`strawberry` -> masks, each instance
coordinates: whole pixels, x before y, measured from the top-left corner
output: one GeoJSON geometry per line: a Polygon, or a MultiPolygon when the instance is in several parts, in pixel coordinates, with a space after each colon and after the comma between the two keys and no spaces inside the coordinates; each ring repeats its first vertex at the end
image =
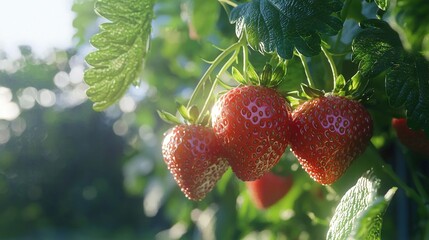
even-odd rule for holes
{"type": "Polygon", "coordinates": [[[293,183],[293,179],[291,175],[285,176],[278,176],[271,172],[267,172],[260,178],[254,181],[250,181],[246,182],[247,190],[248,188],[252,201],[254,202],[255,206],[261,209],[266,209],[273,205],[283,198],[289,191],[293,183]]]}
{"type": "Polygon", "coordinates": [[[419,153],[429,157],[429,139],[422,130],[418,131],[410,129],[407,124],[407,119],[403,118],[392,118],[392,125],[395,130],[399,140],[405,146],[411,150],[419,153]]]}
{"type": "Polygon", "coordinates": [[[162,144],[162,152],[164,160],[177,183],[186,197],[192,200],[200,200],[204,198],[208,192],[210,192],[229,166],[227,161],[222,158],[222,148],[215,136],[211,128],[195,125],[182,125],[176,126],[167,133],[162,144]]]}
{"type": "Polygon", "coordinates": [[[233,170],[237,177],[244,181],[250,181],[258,179],[272,168],[276,164],[288,145],[291,119],[291,113],[289,105],[283,97],[273,89],[260,86],[242,86],[230,90],[225,94],[220,97],[213,108],[212,115],[212,123],[215,134],[221,141],[226,151],[226,155],[233,170]]]}
{"type": "Polygon", "coordinates": [[[306,102],[297,108],[293,113],[293,134],[291,144],[292,151],[295,155],[306,172],[316,181],[324,185],[331,184],[341,177],[353,160],[363,153],[372,135],[372,120],[370,115],[366,109],[358,102],[344,97],[329,95],[313,99],[306,102]]]}

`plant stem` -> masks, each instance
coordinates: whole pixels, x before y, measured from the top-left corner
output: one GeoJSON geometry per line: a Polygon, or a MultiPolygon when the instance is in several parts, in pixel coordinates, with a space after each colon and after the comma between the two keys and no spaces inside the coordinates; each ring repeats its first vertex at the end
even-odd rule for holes
{"type": "Polygon", "coordinates": [[[243,70],[242,70],[247,84],[248,82],[249,84],[248,75],[246,74],[247,70],[248,53],[248,47],[245,45],[243,45],[242,48],[243,54],[242,52],[243,58],[243,70]]]}
{"type": "Polygon", "coordinates": [[[201,92],[206,85],[207,81],[211,80],[210,79],[210,76],[215,69],[225,58],[226,57],[238,49],[243,45],[243,41],[239,41],[230,46],[217,56],[210,66],[206,71],[198,83],[188,102],[187,107],[188,108],[193,105],[199,92],[201,92]]]}
{"type": "Polygon", "coordinates": [[[236,7],[237,5],[237,4],[229,0],[217,0],[221,3],[225,3],[233,7],[236,7]]]}
{"type": "Polygon", "coordinates": [[[300,57],[307,79],[309,87],[314,87],[314,83],[312,77],[310,73],[310,70],[306,61],[305,56],[304,56],[300,53],[298,51],[298,56],[300,57]]]}
{"type": "Polygon", "coordinates": [[[381,158],[377,152],[376,148],[371,144],[369,147],[372,154],[373,159],[376,159],[375,163],[401,188],[405,191],[405,194],[416,202],[422,207],[424,208],[425,204],[421,197],[419,196],[415,190],[407,185],[403,180],[398,177],[390,165],[386,164],[385,163],[383,159],[381,158]]]}
{"type": "Polygon", "coordinates": [[[324,46],[322,44],[321,48],[324,54],[327,59],[331,69],[333,77],[333,86],[335,89],[336,84],[336,80],[338,75],[335,63],[332,57],[332,56],[324,46]]]}
{"type": "Polygon", "coordinates": [[[420,195],[421,196],[423,197],[425,201],[429,201],[429,197],[427,192],[425,190],[421,182],[418,178],[418,177],[415,173],[417,172],[413,164],[410,159],[406,159],[406,163],[410,171],[413,182],[416,187],[417,190],[420,195]]]}
{"type": "Polygon", "coordinates": [[[203,117],[204,117],[205,113],[207,110],[210,100],[219,81],[220,76],[233,64],[237,57],[240,51],[239,48],[238,48],[230,58],[222,67],[219,71],[215,78],[214,82],[210,89],[209,93],[206,99],[196,122],[199,123],[201,122],[203,117]]]}

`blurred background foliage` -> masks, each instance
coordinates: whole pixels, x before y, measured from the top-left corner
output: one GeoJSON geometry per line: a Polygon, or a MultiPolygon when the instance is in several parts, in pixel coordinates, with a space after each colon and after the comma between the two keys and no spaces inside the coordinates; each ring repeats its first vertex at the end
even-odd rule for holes
{"type": "MultiPolygon", "coordinates": [[[[268,210],[259,210],[253,205],[243,182],[238,181],[229,170],[213,190],[201,203],[187,200],[176,185],[162,160],[161,149],[162,135],[170,126],[159,119],[156,113],[158,109],[175,112],[175,99],[185,104],[198,80],[208,66],[202,59],[212,60],[219,52],[213,45],[224,47],[236,41],[233,25],[228,23],[225,11],[219,4],[206,4],[205,0],[183,1],[159,0],[156,5],[150,51],[138,86],[131,88],[117,104],[102,112],[94,112],[85,94],[86,86],[83,80],[83,72],[87,66],[83,57],[90,51],[89,38],[98,31],[98,24],[102,21],[93,11],[94,0],[75,0],[73,7],[76,45],[66,50],[53,50],[48,57],[41,59],[33,55],[31,47],[21,46],[21,58],[10,60],[5,52],[0,53],[0,239],[276,239],[322,239],[326,234],[329,219],[342,194],[355,183],[367,158],[363,155],[360,166],[354,164],[340,183],[331,187],[323,187],[313,182],[302,169],[289,151],[282,158],[287,172],[295,177],[293,188],[285,198],[268,210]]],[[[394,226],[400,223],[410,226],[409,213],[397,210],[411,204],[399,192],[387,213],[384,223],[384,237],[391,240],[396,233],[394,226]]],[[[400,168],[392,153],[393,142],[390,127],[379,123],[376,133],[377,146],[385,152],[386,158],[394,159],[390,163],[400,168]]],[[[288,71],[288,79],[282,89],[296,88],[305,75],[299,61],[291,60],[288,71]]],[[[357,22],[348,20],[345,24],[347,31],[336,45],[338,51],[346,51],[352,37],[357,30],[357,22]]],[[[318,85],[326,88],[324,79],[329,77],[329,67],[314,63],[320,62],[315,56],[310,63],[313,73],[321,73],[318,85]]],[[[362,3],[349,14],[358,17],[375,11],[374,5],[362,3]]],[[[253,52],[251,58],[256,67],[262,67],[269,57],[253,52]]],[[[356,68],[347,57],[340,65],[344,75],[352,73],[356,68]]],[[[419,42],[419,49],[427,49],[426,35],[410,39],[410,43],[419,42]]],[[[376,121],[386,116],[374,113],[376,121]]],[[[406,21],[406,17],[397,17],[397,21],[406,21]]],[[[333,44],[334,39],[324,39],[333,44]]]]}

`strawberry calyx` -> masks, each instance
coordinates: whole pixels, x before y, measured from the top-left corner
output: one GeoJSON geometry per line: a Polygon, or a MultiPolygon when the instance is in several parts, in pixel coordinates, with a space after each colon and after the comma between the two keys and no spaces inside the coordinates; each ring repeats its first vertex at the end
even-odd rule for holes
{"type": "Polygon", "coordinates": [[[368,87],[369,83],[369,79],[365,78],[362,78],[361,74],[358,72],[348,80],[345,79],[343,75],[339,75],[335,82],[335,86],[332,93],[337,96],[343,96],[355,100],[362,102],[370,102],[374,93],[374,89],[368,87]]]}
{"type": "Polygon", "coordinates": [[[327,92],[304,83],[301,84],[301,92],[291,92],[285,95],[289,101],[294,108],[300,105],[306,101],[326,96],[336,96],[343,97],[363,103],[371,103],[373,99],[374,89],[368,87],[368,79],[363,79],[358,71],[353,77],[348,80],[345,79],[344,76],[340,74],[335,81],[335,86],[332,92],[327,92]]]}
{"type": "Polygon", "coordinates": [[[246,69],[244,76],[237,68],[233,67],[232,70],[232,76],[239,84],[244,85],[249,85],[262,86],[270,88],[276,88],[285,78],[286,70],[283,62],[279,62],[275,68],[269,63],[265,64],[261,73],[258,75],[253,66],[248,61],[246,69]]]}
{"type": "Polygon", "coordinates": [[[177,125],[178,124],[196,125],[209,126],[210,120],[210,113],[208,110],[200,119],[200,111],[197,106],[193,105],[189,107],[187,107],[182,104],[178,102],[176,102],[177,110],[178,114],[174,115],[168,112],[161,110],[157,110],[158,114],[162,120],[168,123],[177,125]]]}

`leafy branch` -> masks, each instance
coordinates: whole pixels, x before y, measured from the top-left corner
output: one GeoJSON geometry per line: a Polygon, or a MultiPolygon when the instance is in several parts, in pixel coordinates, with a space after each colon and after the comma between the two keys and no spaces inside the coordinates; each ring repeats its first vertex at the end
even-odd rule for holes
{"type": "Polygon", "coordinates": [[[85,81],[89,86],[87,93],[88,97],[94,102],[93,108],[98,111],[101,111],[113,104],[122,97],[131,84],[138,84],[137,80],[143,66],[143,60],[147,54],[151,29],[151,21],[153,17],[153,10],[154,0],[133,0],[127,1],[105,0],[97,0],[95,7],[95,11],[101,16],[111,21],[100,25],[101,32],[91,37],[91,44],[98,49],[98,50],[87,55],[86,60],[91,67],[85,73],[84,77],[85,81]]]}

